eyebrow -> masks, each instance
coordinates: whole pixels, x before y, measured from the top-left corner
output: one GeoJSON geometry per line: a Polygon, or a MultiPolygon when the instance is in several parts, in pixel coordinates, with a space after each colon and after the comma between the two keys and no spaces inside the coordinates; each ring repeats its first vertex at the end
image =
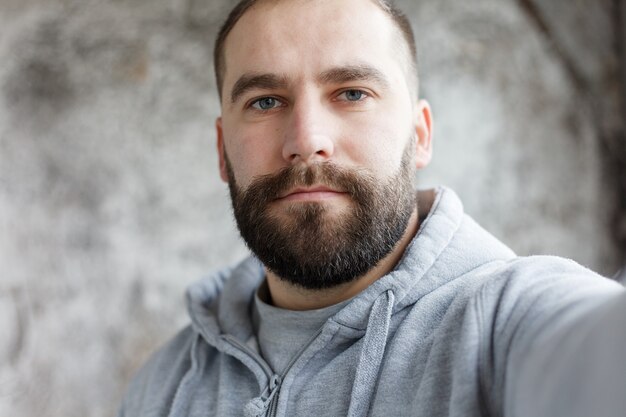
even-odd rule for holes
{"type": "Polygon", "coordinates": [[[355,81],[371,81],[378,84],[385,89],[389,87],[389,81],[382,72],[372,66],[363,64],[364,65],[351,65],[332,68],[321,73],[318,78],[318,82],[322,84],[340,84],[355,81]]]}
{"type": "Polygon", "coordinates": [[[234,103],[243,95],[247,92],[254,89],[266,89],[268,90],[287,87],[288,83],[285,76],[268,73],[266,74],[253,74],[245,74],[240,77],[234,85],[231,94],[231,102],[234,103]]]}

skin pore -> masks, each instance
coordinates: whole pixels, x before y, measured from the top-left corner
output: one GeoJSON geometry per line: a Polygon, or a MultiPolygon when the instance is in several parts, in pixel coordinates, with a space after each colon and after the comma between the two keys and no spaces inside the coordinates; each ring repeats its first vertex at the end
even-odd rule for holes
{"type": "MultiPolygon", "coordinates": [[[[361,170],[384,184],[399,171],[404,152],[413,140],[412,172],[428,165],[431,155],[432,120],[428,103],[416,100],[405,57],[398,53],[398,31],[386,14],[369,0],[262,1],[252,7],[242,16],[226,39],[222,113],[216,123],[221,177],[229,182],[228,159],[233,181],[243,190],[261,177],[275,174],[286,167],[309,167],[316,164],[331,163],[350,170],[361,170]]],[[[393,249],[367,272],[346,283],[321,290],[306,289],[280,277],[266,268],[267,283],[274,306],[295,310],[318,309],[351,298],[391,270],[398,262],[419,227],[416,206],[410,215],[406,228],[393,249]]],[[[323,184],[288,191],[285,196],[270,205],[271,215],[284,221],[303,204],[323,205],[327,220],[332,223],[342,216],[355,210],[355,203],[339,190],[330,189],[323,184]]]]}

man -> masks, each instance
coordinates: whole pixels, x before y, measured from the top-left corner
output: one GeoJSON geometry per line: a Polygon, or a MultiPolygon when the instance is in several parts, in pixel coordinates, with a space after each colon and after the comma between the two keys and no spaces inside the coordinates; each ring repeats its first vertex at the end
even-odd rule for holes
{"type": "Polygon", "coordinates": [[[215,62],[222,113],[216,124],[221,177],[229,183],[236,223],[254,255],[237,266],[190,287],[187,297],[192,324],[156,353],[133,380],[119,416],[602,416],[626,415],[626,324],[626,296],[623,288],[567,260],[546,257],[519,258],[462,212],[461,202],[449,188],[414,192],[414,173],[430,162],[433,125],[430,108],[418,95],[413,35],[405,17],[383,0],[243,0],[234,8],[216,41],[215,62]]]}

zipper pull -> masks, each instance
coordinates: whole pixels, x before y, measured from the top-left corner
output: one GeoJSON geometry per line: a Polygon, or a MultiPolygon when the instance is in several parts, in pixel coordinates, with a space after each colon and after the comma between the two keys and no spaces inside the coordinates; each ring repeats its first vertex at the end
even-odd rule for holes
{"type": "Polygon", "coordinates": [[[260,397],[256,397],[246,404],[244,411],[245,417],[261,417],[265,415],[269,406],[277,392],[279,391],[281,382],[280,375],[274,374],[270,379],[269,384],[263,392],[260,397]]]}

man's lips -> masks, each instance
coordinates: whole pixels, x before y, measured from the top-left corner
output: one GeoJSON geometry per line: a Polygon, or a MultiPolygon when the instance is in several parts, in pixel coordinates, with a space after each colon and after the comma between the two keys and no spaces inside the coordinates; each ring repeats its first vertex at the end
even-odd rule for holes
{"type": "Polygon", "coordinates": [[[300,187],[292,190],[280,196],[276,201],[317,201],[340,197],[346,195],[345,192],[322,186],[316,186],[312,187],[300,187]]]}

